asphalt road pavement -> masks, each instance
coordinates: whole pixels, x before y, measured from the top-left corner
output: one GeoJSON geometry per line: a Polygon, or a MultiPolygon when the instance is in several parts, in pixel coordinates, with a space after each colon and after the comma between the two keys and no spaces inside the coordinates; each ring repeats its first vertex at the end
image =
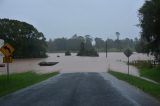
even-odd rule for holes
{"type": "Polygon", "coordinates": [[[142,106],[160,106],[159,102],[153,98],[139,90],[133,87],[122,81],[120,81],[110,75],[106,73],[63,73],[51,78],[47,80],[29,87],[16,92],[6,96],[0,98],[0,106],[142,106]]]}

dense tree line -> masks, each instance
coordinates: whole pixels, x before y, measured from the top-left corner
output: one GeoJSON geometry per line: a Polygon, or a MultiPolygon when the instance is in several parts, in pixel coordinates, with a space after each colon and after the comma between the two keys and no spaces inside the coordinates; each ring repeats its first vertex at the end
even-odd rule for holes
{"type": "Polygon", "coordinates": [[[106,51],[106,41],[107,43],[107,47],[108,51],[117,52],[121,51],[122,52],[127,48],[131,49],[131,50],[135,51],[135,47],[137,46],[137,48],[140,40],[136,38],[136,39],[133,40],[133,39],[126,38],[121,40],[117,39],[116,40],[110,39],[104,40],[101,38],[96,37],[94,40],[90,35],[83,36],[79,36],[75,34],[75,35],[68,39],[66,38],[57,38],[52,40],[51,38],[47,43],[48,45],[48,52],[62,52],[70,50],[70,51],[75,52],[79,51],[81,46],[81,43],[84,42],[85,42],[85,48],[87,49],[91,49],[95,48],[97,51],[102,52],[106,51]]]}
{"type": "Polygon", "coordinates": [[[86,47],[87,43],[85,42],[81,42],[80,49],[77,54],[77,56],[91,56],[98,57],[100,55],[98,53],[93,46],[87,49],[87,45],[86,47]]]}
{"type": "Polygon", "coordinates": [[[140,25],[142,29],[141,36],[141,40],[140,44],[142,48],[142,52],[144,51],[148,53],[150,53],[154,55],[156,59],[160,61],[160,0],[146,0],[143,6],[140,8],[139,13],[140,25]]]}
{"type": "Polygon", "coordinates": [[[21,22],[17,20],[4,19],[0,19],[0,39],[2,39],[6,42],[4,43],[10,43],[15,49],[15,51],[13,55],[14,58],[31,58],[46,57],[46,48],[47,46],[46,39],[43,34],[44,33],[38,32],[38,31],[35,27],[25,22],[21,22]]]}

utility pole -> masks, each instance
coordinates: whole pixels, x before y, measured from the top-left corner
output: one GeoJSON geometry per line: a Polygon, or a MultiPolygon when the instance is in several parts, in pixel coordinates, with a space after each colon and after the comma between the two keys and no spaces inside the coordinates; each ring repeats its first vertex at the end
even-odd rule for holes
{"type": "Polygon", "coordinates": [[[107,57],[107,39],[106,41],[106,59],[107,57]]]}
{"type": "Polygon", "coordinates": [[[128,76],[129,74],[129,56],[128,58],[128,76]]]}

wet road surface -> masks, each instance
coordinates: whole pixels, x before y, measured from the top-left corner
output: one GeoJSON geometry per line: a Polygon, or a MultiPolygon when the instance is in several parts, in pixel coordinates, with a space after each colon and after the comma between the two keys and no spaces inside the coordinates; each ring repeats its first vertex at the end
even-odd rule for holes
{"type": "Polygon", "coordinates": [[[4,97],[0,98],[0,106],[136,106],[140,105],[145,106],[156,106],[160,105],[158,101],[144,93],[133,87],[129,85],[128,84],[118,80],[110,75],[106,73],[65,73],[51,78],[38,84],[32,86],[19,91],[4,97]]]}

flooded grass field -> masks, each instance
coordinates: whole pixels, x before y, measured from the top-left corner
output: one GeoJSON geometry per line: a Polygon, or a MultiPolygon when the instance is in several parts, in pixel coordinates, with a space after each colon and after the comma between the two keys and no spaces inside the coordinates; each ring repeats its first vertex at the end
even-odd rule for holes
{"type": "MultiPolygon", "coordinates": [[[[49,56],[48,58],[32,59],[15,59],[13,63],[10,64],[10,73],[30,71],[34,71],[38,73],[45,73],[50,72],[59,71],[62,73],[81,72],[105,72],[109,69],[116,70],[114,71],[119,71],[125,73],[127,73],[127,66],[125,62],[127,61],[127,59],[123,53],[119,53],[113,52],[112,53],[108,53],[108,57],[106,59],[106,54],[104,53],[99,53],[100,56],[98,57],[80,57],[75,55],[77,54],[73,53],[72,52],[72,56],[65,56],[64,53],[49,53],[48,56],[49,56]],[[39,66],[38,63],[43,61],[48,62],[59,62],[59,63],[53,66],[39,66]],[[61,57],[56,57],[59,56],[61,57]]],[[[142,54],[134,53],[130,58],[131,61],[136,60],[147,60],[152,59],[152,57],[148,57],[146,54],[142,54]]],[[[135,67],[131,66],[130,67],[130,73],[137,76],[139,75],[138,71],[135,67]]],[[[5,74],[6,72],[6,67],[0,67],[0,72],[1,74],[5,74]]]]}

